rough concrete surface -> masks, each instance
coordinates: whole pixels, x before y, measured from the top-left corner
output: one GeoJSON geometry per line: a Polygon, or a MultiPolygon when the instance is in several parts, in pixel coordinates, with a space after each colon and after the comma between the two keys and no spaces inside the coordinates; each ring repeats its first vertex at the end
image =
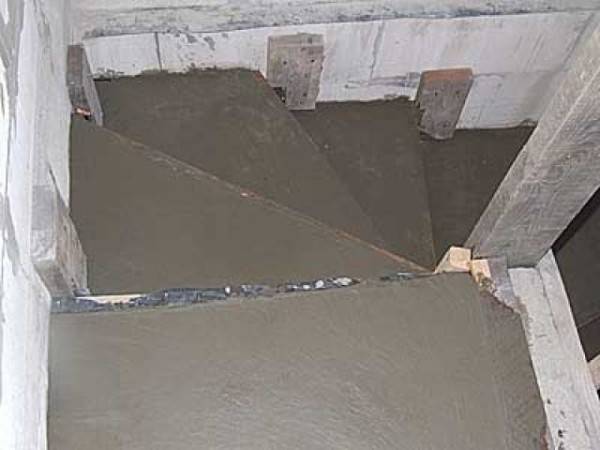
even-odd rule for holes
{"type": "Polygon", "coordinates": [[[333,276],[368,277],[396,271],[421,271],[419,266],[329,228],[305,216],[250,194],[201,171],[83,120],[73,122],[71,141],[72,188],[71,211],[85,252],[88,257],[89,285],[93,293],[147,292],[170,287],[206,287],[245,283],[279,283],[333,276]]]}
{"type": "Polygon", "coordinates": [[[514,450],[539,448],[544,418],[519,317],[488,297],[481,297],[470,276],[456,274],[419,279],[406,283],[389,283],[247,301],[172,310],[53,316],[51,338],[50,449],[68,450],[152,450],[257,448],[290,449],[381,449],[514,450]]]}
{"type": "Polygon", "coordinates": [[[310,138],[294,119],[260,74],[245,70],[197,72],[185,75],[161,75],[121,79],[97,84],[105,113],[105,126],[126,136],[275,201],[375,244],[382,242],[371,223],[310,138]]]}
{"type": "Polygon", "coordinates": [[[431,224],[425,179],[422,152],[416,127],[417,116],[415,107],[408,100],[400,99],[394,101],[361,103],[355,102],[318,104],[315,112],[295,112],[295,116],[320,148],[362,208],[370,217],[379,234],[383,237],[386,248],[408,257],[431,269],[434,264],[431,224]]]}
{"type": "Polygon", "coordinates": [[[191,31],[224,31],[282,25],[296,25],[300,24],[373,21],[381,19],[408,18],[425,18],[434,20],[507,15],[523,15],[527,13],[545,13],[557,11],[586,11],[598,9],[596,0],[505,0],[501,1],[471,0],[467,2],[454,0],[436,0],[424,1],[388,0],[372,3],[356,0],[269,0],[258,3],[241,0],[214,0],[207,4],[200,5],[188,0],[100,0],[92,3],[78,2],[74,5],[74,32],[76,39],[86,36],[95,36],[162,31],[186,32],[191,31]]]}

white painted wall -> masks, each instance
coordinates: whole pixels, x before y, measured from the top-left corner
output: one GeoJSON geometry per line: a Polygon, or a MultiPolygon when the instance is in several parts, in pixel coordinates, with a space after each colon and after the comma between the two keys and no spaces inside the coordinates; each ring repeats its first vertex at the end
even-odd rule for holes
{"type": "Polygon", "coordinates": [[[49,295],[34,270],[30,256],[31,207],[35,168],[44,158],[50,163],[63,196],[68,200],[68,134],[70,107],[65,83],[66,45],[68,38],[66,0],[4,0],[0,5],[3,25],[0,30],[0,224],[2,235],[0,242],[0,449],[46,449],[47,347],[47,330],[49,314],[49,295]]]}
{"type": "Polygon", "coordinates": [[[266,72],[268,36],[304,32],[323,34],[326,53],[318,101],[363,101],[403,96],[414,98],[422,70],[467,66],[473,68],[475,81],[458,126],[462,128],[487,128],[516,126],[525,121],[538,119],[552,95],[566,65],[567,60],[593,13],[589,12],[559,12],[551,13],[503,15],[452,18],[414,18],[258,28],[207,33],[189,32],[159,32],[96,37],[84,40],[95,76],[135,75],[147,70],[185,71],[193,67],[202,68],[217,67],[222,68],[243,67],[266,72]]]}

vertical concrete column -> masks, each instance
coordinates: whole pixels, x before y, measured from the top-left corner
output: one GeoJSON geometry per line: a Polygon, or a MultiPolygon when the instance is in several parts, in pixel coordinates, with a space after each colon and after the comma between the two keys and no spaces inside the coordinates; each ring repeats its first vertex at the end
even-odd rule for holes
{"type": "Polygon", "coordinates": [[[555,241],[600,185],[600,25],[595,24],[586,41],[581,44],[561,85],[539,122],[535,131],[516,159],[466,242],[466,246],[472,248],[475,257],[507,256],[509,266],[534,266],[551,247],[555,241]]]}

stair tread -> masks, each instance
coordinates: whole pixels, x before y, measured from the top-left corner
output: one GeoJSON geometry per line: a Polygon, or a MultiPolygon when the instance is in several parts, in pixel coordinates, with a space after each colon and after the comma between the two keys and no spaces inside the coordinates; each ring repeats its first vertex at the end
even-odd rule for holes
{"type": "Polygon", "coordinates": [[[105,126],[121,134],[204,170],[330,225],[381,246],[383,241],[373,224],[310,137],[286,108],[259,73],[240,69],[235,70],[194,72],[189,74],[160,74],[120,79],[97,83],[105,114],[105,126]]]}
{"type": "Polygon", "coordinates": [[[115,133],[82,120],[73,120],[71,135],[71,166],[72,170],[71,213],[88,259],[89,285],[94,293],[146,292],[170,287],[222,285],[248,283],[278,283],[342,275],[361,278],[382,275],[397,271],[423,272],[421,267],[405,259],[389,253],[350,235],[331,228],[305,215],[246,191],[205,172],[115,133]]]}
{"type": "Polygon", "coordinates": [[[241,448],[323,449],[327,448],[428,449],[518,449],[541,448],[545,418],[519,315],[480,291],[467,274],[446,274],[404,282],[382,283],[248,300],[215,303],[175,309],[56,315],[51,320],[49,445],[62,450],[116,448],[220,449],[241,448]]]}

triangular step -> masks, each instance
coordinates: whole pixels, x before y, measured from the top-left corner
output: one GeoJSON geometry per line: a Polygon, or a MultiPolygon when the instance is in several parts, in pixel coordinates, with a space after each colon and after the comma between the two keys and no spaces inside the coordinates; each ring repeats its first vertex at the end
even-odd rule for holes
{"type": "Polygon", "coordinates": [[[542,447],[545,419],[519,315],[482,293],[467,274],[429,276],[407,282],[381,282],[325,291],[279,295],[275,297],[219,302],[190,307],[102,313],[53,315],[51,322],[49,429],[50,448],[65,450],[124,449],[367,449],[523,450],[542,447]]]}
{"type": "Polygon", "coordinates": [[[423,271],[421,267],[275,203],[248,193],[207,173],[83,120],[73,120],[71,139],[71,167],[72,173],[71,212],[88,259],[89,284],[93,293],[147,292],[168,287],[199,286],[203,287],[245,283],[278,283],[338,275],[365,277],[399,271],[423,271]]]}
{"type": "Polygon", "coordinates": [[[371,222],[329,164],[326,158],[258,72],[239,70],[193,72],[189,74],[167,74],[147,75],[97,83],[104,110],[105,126],[125,136],[277,202],[377,245],[383,245],[383,241],[371,222]]]}

